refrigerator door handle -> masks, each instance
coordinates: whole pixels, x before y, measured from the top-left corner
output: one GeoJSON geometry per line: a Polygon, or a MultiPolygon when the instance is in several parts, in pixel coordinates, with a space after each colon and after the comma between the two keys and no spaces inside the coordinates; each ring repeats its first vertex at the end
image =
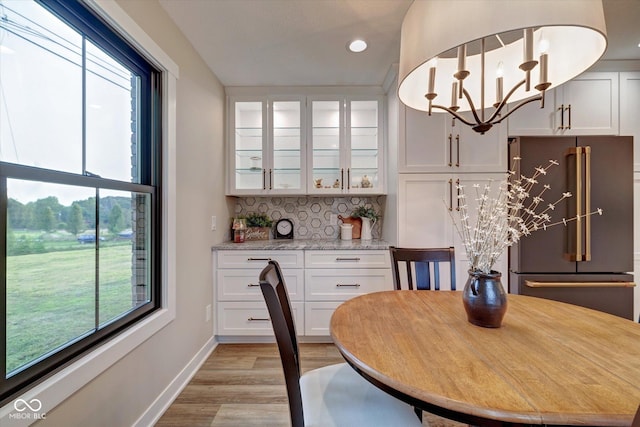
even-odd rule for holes
{"type": "Polygon", "coordinates": [[[583,261],[591,261],[591,214],[590,216],[591,208],[591,146],[583,146],[583,151],[585,158],[585,215],[584,219],[585,227],[585,249],[583,261]]]}
{"type": "Polygon", "coordinates": [[[525,286],[532,288],[548,288],[571,287],[634,287],[636,286],[634,282],[622,281],[600,282],[545,282],[525,280],[525,286]]]}
{"type": "Polygon", "coordinates": [[[578,262],[591,261],[591,221],[589,213],[591,209],[591,147],[587,146],[580,146],[567,149],[566,156],[575,155],[575,192],[574,196],[575,200],[575,252],[571,252],[571,248],[569,244],[569,252],[565,253],[565,259],[578,262]],[[584,159],[584,183],[582,175],[583,157],[584,159]],[[585,212],[582,211],[584,197],[585,212]],[[584,224],[584,243],[583,240],[583,222],[584,224]]]}

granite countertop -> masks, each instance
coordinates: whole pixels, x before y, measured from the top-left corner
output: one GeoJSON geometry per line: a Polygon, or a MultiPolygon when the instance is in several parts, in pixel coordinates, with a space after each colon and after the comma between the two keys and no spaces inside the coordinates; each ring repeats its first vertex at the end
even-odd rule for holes
{"type": "Polygon", "coordinates": [[[359,239],[350,240],[330,239],[308,239],[276,240],[266,240],[246,241],[243,243],[235,243],[231,241],[224,242],[213,246],[211,250],[387,250],[391,244],[383,240],[375,240],[363,241],[359,239]]]}

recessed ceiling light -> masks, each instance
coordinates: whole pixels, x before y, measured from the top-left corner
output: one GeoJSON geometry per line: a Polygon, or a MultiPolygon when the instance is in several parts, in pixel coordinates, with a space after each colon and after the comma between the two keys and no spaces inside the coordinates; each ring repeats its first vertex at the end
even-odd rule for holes
{"type": "Polygon", "coordinates": [[[348,44],[348,48],[351,52],[358,53],[364,51],[367,47],[367,43],[363,40],[359,39],[357,39],[352,41],[348,44]]]}

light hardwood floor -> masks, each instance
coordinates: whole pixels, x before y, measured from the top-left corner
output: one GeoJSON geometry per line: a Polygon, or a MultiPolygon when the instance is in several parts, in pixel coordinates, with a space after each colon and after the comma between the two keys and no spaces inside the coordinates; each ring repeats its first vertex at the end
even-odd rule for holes
{"type": "MultiPolygon", "coordinates": [[[[281,426],[285,427],[290,425],[286,392],[280,358],[275,344],[220,344],[155,426],[162,427],[222,427],[281,426]]],[[[318,344],[302,343],[300,348],[303,371],[345,361],[332,344],[318,344]]],[[[458,427],[464,425],[439,418],[430,414],[424,414],[424,424],[434,427],[458,427]]]]}

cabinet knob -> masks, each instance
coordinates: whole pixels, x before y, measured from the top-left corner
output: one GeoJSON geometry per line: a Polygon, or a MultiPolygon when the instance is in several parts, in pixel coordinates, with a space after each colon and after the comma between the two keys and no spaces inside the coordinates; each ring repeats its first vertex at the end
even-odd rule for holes
{"type": "Polygon", "coordinates": [[[341,284],[339,283],[335,285],[338,287],[356,287],[356,288],[360,287],[360,284],[357,283],[353,284],[341,284]]]}
{"type": "Polygon", "coordinates": [[[249,322],[258,321],[270,321],[270,319],[268,318],[258,318],[250,317],[247,319],[249,322]]]}
{"type": "Polygon", "coordinates": [[[342,257],[338,257],[337,256],[336,261],[358,261],[361,259],[358,257],[348,258],[342,257]]]}

